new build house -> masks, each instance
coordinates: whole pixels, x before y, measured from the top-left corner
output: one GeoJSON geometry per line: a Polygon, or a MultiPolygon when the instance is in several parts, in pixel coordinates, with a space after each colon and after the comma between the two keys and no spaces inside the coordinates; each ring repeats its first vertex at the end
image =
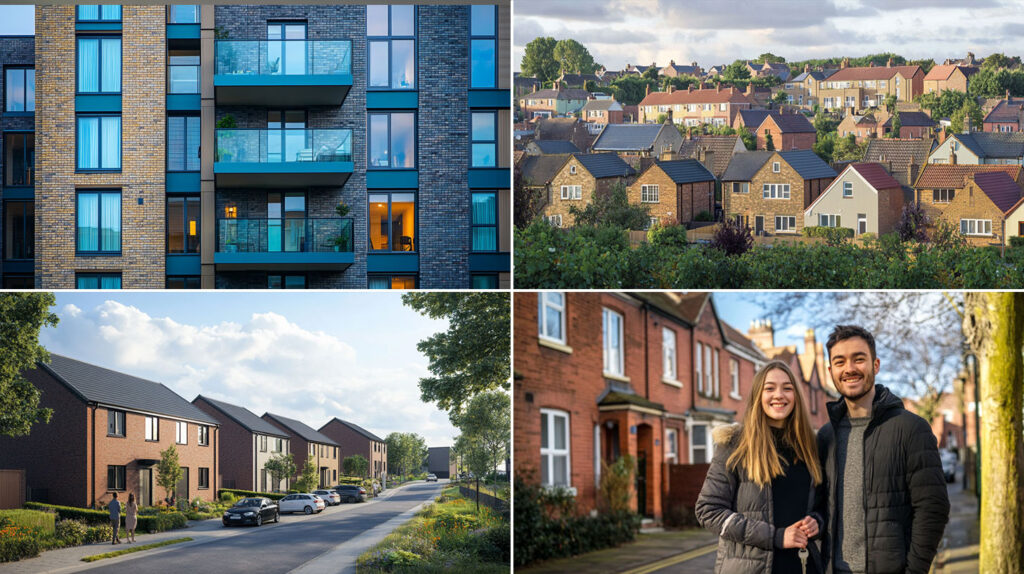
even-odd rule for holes
{"type": "Polygon", "coordinates": [[[193,400],[194,405],[219,421],[221,430],[220,468],[222,487],[227,488],[265,492],[288,491],[291,477],[284,477],[275,483],[273,476],[264,466],[270,459],[290,452],[290,439],[287,434],[242,406],[235,405],[200,395],[193,400]]]}
{"type": "Polygon", "coordinates": [[[319,429],[320,433],[338,443],[340,449],[339,459],[343,461],[347,456],[360,455],[368,460],[368,474],[367,478],[382,479],[387,472],[387,446],[384,439],[354,423],[334,417],[319,429]]]}
{"type": "Polygon", "coordinates": [[[339,444],[328,437],[299,421],[270,413],[265,413],[262,418],[289,436],[291,451],[297,470],[297,476],[302,475],[305,465],[311,463],[317,470],[319,488],[324,488],[337,484],[338,476],[340,469],[339,444]]]}

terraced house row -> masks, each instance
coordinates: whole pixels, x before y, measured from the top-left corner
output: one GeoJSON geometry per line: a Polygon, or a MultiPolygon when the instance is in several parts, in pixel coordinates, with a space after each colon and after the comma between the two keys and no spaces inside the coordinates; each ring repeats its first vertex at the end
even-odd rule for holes
{"type": "Polygon", "coordinates": [[[36,7],[35,37],[0,37],[3,161],[0,276],[4,288],[507,288],[510,268],[510,7],[507,0],[496,5],[50,6],[36,7]]]}

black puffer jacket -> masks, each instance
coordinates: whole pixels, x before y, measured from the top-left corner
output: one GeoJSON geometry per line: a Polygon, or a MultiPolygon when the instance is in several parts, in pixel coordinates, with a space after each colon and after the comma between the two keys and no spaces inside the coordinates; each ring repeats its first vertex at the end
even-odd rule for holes
{"type": "MultiPolygon", "coordinates": [[[[717,428],[712,432],[716,450],[695,509],[696,516],[701,526],[719,535],[719,539],[715,570],[715,574],[771,574],[776,529],[773,519],[773,498],[770,484],[762,487],[751,481],[742,469],[728,470],[726,462],[738,443],[741,428],[739,423],[717,428]]],[[[823,513],[826,495],[823,482],[818,489],[812,489],[808,497],[807,514],[815,518],[819,525],[819,541],[825,530],[823,513]]],[[[814,561],[819,572],[824,569],[818,541],[807,545],[810,553],[809,562],[814,561]]]]}
{"type": "MultiPolygon", "coordinates": [[[[882,385],[875,385],[876,392],[872,405],[871,419],[864,433],[864,494],[867,571],[873,574],[927,574],[948,520],[950,506],[936,441],[930,426],[924,419],[904,409],[902,401],[882,385]]],[[[835,425],[849,414],[844,398],[827,404],[830,421],[818,431],[818,447],[830,494],[836,492],[837,474],[835,467],[835,425]]],[[[835,496],[830,495],[828,509],[830,520],[829,532],[834,533],[837,518],[835,496]]],[[[827,540],[822,552],[829,563],[827,573],[832,574],[831,548],[827,540]]]]}

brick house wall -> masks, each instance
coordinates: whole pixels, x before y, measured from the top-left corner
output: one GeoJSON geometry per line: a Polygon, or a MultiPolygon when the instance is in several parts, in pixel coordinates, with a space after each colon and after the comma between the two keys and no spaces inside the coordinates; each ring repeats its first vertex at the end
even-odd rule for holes
{"type": "Polygon", "coordinates": [[[339,444],[339,468],[343,472],[342,464],[345,458],[359,454],[368,460],[368,472],[371,478],[381,478],[383,473],[387,472],[386,465],[387,460],[386,451],[386,443],[372,440],[335,419],[333,419],[317,430],[339,444]]]}
{"type": "Polygon", "coordinates": [[[289,437],[289,449],[296,467],[296,475],[290,478],[293,482],[302,476],[305,465],[311,455],[314,466],[318,469],[320,480],[319,488],[336,485],[337,476],[341,474],[340,461],[338,454],[338,447],[315,442],[307,441],[270,417],[265,414],[262,418],[282,431],[289,437]],[[324,481],[324,475],[320,472],[325,467],[329,474],[324,481]]]}
{"type": "Polygon", "coordinates": [[[1018,122],[984,122],[983,127],[983,132],[1015,132],[1020,131],[1020,126],[1018,122]]]}
{"type": "MultiPolygon", "coordinates": [[[[6,68],[11,67],[32,67],[34,63],[34,37],[8,36],[0,38],[0,99],[6,96],[6,68]]],[[[34,131],[35,123],[34,115],[30,112],[22,114],[0,110],[0,136],[10,131],[34,131]]],[[[0,180],[0,238],[6,238],[6,213],[7,205],[4,201],[13,198],[13,193],[3,191],[6,180],[5,162],[6,154],[4,137],[0,137],[0,175],[4,176],[0,180]]],[[[6,272],[8,279],[12,277],[10,268],[5,271],[4,264],[7,246],[4,240],[0,240],[0,248],[4,249],[0,254],[0,280],[4,279],[6,272]]],[[[31,276],[22,280],[32,282],[31,276]]],[[[0,286],[8,287],[4,281],[0,286]]],[[[29,205],[33,200],[28,200],[29,205]]]]}
{"type": "Polygon", "coordinates": [[[964,188],[956,193],[952,200],[941,209],[938,218],[949,223],[959,230],[961,219],[970,219],[991,220],[992,236],[963,235],[965,239],[972,245],[976,246],[991,245],[998,245],[1002,242],[1004,214],[978,186],[973,180],[969,180],[964,188]]]}
{"type": "Polygon", "coordinates": [[[258,485],[254,483],[255,445],[254,434],[205,401],[197,398],[192,404],[220,422],[220,435],[222,446],[219,459],[220,483],[224,488],[235,488],[245,490],[258,490],[258,485]]]}
{"type": "Polygon", "coordinates": [[[574,225],[574,218],[569,212],[569,206],[584,207],[595,199],[597,195],[610,193],[613,187],[620,183],[628,187],[631,179],[615,177],[596,179],[586,169],[574,156],[565,164],[552,180],[547,203],[542,210],[542,215],[549,217],[555,215],[561,215],[563,228],[574,225]],[[561,199],[561,189],[562,185],[581,185],[581,200],[561,199]],[[575,173],[572,172],[575,167],[575,173]]]}
{"type": "Polygon", "coordinates": [[[629,203],[650,207],[650,217],[657,218],[660,224],[677,224],[685,220],[681,219],[675,191],[676,184],[664,171],[653,163],[650,168],[644,171],[627,189],[629,203]],[[642,189],[643,185],[658,185],[658,202],[642,202],[642,189]]]}
{"type": "Polygon", "coordinates": [[[756,128],[757,148],[761,150],[767,149],[767,134],[771,134],[775,149],[781,151],[787,151],[795,149],[812,149],[816,141],[816,132],[796,133],[789,132],[784,133],[771,116],[767,116],[760,126],[756,128]]]}
{"type": "Polygon", "coordinates": [[[820,195],[831,181],[831,178],[805,180],[776,153],[759,169],[751,180],[748,193],[734,193],[727,189],[724,195],[725,201],[724,208],[728,216],[741,215],[748,218],[752,228],[756,216],[763,216],[765,233],[775,234],[775,216],[792,216],[796,218],[795,229],[783,233],[801,234],[804,223],[804,209],[820,195]],[[763,184],[786,184],[790,184],[790,199],[763,199],[763,184]],[[773,165],[777,161],[781,170],[777,173],[773,172],[773,165]]]}
{"type": "Polygon", "coordinates": [[[949,90],[967,93],[968,89],[968,79],[960,69],[956,67],[947,79],[943,80],[922,80],[922,85],[923,93],[931,93],[940,94],[945,90],[949,90]]]}

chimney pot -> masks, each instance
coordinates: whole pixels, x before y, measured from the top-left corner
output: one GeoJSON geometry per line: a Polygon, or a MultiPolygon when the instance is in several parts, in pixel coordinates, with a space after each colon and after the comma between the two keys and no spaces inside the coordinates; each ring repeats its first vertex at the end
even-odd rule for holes
{"type": "Polygon", "coordinates": [[[692,83],[687,86],[687,91],[691,93],[693,92],[693,85],[692,83]]]}
{"type": "Polygon", "coordinates": [[[886,66],[887,68],[891,68],[893,63],[893,59],[890,57],[887,62],[886,66]]]}

